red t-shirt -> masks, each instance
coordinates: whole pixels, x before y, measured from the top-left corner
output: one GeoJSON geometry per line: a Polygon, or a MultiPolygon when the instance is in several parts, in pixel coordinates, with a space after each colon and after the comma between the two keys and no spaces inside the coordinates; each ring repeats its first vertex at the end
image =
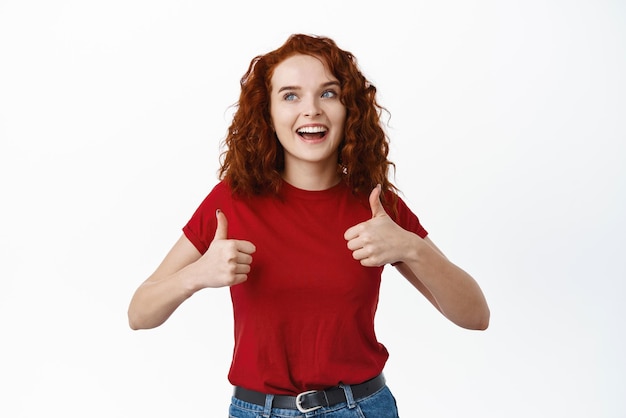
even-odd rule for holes
{"type": "MultiPolygon", "coordinates": [[[[208,249],[216,229],[216,209],[222,209],[228,220],[228,238],[252,241],[256,248],[247,281],[230,288],[233,306],[235,343],[229,378],[231,384],[266,393],[292,395],[308,390],[327,388],[341,383],[354,384],[367,380],[381,373],[388,357],[387,349],[375,338],[374,318],[377,307],[382,267],[364,267],[354,259],[343,236],[347,229],[372,217],[367,197],[357,198],[343,182],[325,191],[305,191],[284,183],[281,199],[267,196],[244,199],[234,198],[227,183],[219,182],[203,202],[183,229],[185,235],[202,254],[208,249]]],[[[405,203],[399,198],[395,220],[403,228],[425,237],[427,233],[405,203]]]]}

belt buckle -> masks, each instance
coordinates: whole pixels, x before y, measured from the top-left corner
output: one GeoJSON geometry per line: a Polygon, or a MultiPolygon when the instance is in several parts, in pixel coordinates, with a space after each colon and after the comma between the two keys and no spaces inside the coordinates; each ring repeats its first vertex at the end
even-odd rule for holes
{"type": "Polygon", "coordinates": [[[312,390],[300,393],[296,396],[296,406],[299,412],[304,413],[306,413],[314,411],[321,408],[323,407],[320,405],[309,408],[303,408],[302,405],[303,400],[302,397],[306,395],[318,392],[317,390],[312,390]]]}

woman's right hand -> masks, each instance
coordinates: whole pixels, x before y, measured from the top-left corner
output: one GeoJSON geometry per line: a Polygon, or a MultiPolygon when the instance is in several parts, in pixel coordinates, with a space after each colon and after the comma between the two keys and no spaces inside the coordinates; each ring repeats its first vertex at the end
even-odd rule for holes
{"type": "Polygon", "coordinates": [[[201,287],[220,287],[236,285],[247,280],[247,274],[250,272],[252,260],[252,254],[256,251],[256,247],[250,241],[232,239],[228,239],[228,222],[224,213],[218,209],[216,212],[217,224],[215,236],[208,249],[202,257],[196,261],[196,267],[200,269],[197,277],[201,278],[201,287]]]}
{"type": "Polygon", "coordinates": [[[227,238],[228,222],[224,213],[218,210],[216,214],[217,224],[215,236],[206,252],[202,255],[184,234],[182,235],[152,275],[137,288],[130,303],[128,311],[129,324],[132,329],[154,328],[160,325],[188,298],[201,289],[222,287],[236,285],[246,280],[251,268],[252,255],[257,249],[251,242],[227,238]]]}

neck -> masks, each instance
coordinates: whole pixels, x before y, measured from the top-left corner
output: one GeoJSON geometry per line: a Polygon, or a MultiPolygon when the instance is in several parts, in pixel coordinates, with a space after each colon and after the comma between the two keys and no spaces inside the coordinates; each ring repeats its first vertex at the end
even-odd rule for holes
{"type": "Polygon", "coordinates": [[[304,190],[315,191],[326,190],[338,184],[341,179],[336,167],[334,166],[324,169],[320,169],[320,167],[314,165],[311,167],[305,167],[301,166],[295,167],[286,166],[283,175],[283,179],[288,183],[297,188],[304,190]]]}

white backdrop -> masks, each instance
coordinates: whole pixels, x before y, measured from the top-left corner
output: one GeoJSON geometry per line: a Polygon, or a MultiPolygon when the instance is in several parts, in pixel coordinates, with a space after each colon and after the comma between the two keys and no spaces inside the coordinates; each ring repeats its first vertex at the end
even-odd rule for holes
{"type": "Polygon", "coordinates": [[[380,339],[392,353],[386,373],[403,417],[626,417],[624,318],[626,223],[626,5],[619,1],[345,1],[308,2],[235,0],[219,3],[196,1],[55,1],[1,0],[0,5],[0,234],[0,417],[224,417],[231,390],[226,378],[232,346],[231,308],[227,289],[202,291],[189,300],[159,329],[135,332],[127,327],[126,310],[133,291],[153,270],[179,235],[183,224],[216,181],[219,150],[239,88],[239,79],[253,56],[276,48],[293,32],[328,35],[356,55],[364,72],[379,89],[381,103],[391,111],[392,159],[397,163],[397,183],[439,247],[477,279],[491,304],[492,322],[487,332],[464,331],[448,322],[390,268],[385,273],[377,325],[380,339]]]}

